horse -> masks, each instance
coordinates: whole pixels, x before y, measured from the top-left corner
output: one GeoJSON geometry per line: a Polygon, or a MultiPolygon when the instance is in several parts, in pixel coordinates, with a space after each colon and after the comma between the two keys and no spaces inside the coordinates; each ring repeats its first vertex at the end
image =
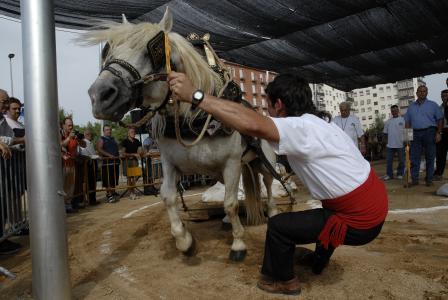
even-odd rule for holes
{"type": "MultiPolygon", "coordinates": [[[[214,71],[188,40],[171,30],[173,25],[172,15],[168,8],[159,23],[140,22],[135,24],[128,22],[123,15],[123,23],[113,22],[103,22],[95,28],[82,34],[80,40],[89,45],[106,43],[103,53],[103,69],[89,89],[93,115],[99,119],[118,121],[130,110],[139,107],[158,112],[151,121],[153,134],[158,140],[164,177],[160,192],[161,197],[165,203],[177,249],[188,255],[194,255],[196,251],[193,237],[180,218],[177,207],[177,182],[180,174],[195,173],[209,175],[225,184],[224,210],[232,226],[233,240],[228,258],[233,261],[242,261],[246,255],[247,247],[243,240],[244,230],[238,214],[238,201],[237,197],[239,180],[242,173],[246,198],[246,210],[248,223],[261,223],[265,218],[260,198],[259,174],[263,175],[263,182],[267,190],[267,214],[270,218],[278,213],[271,189],[273,176],[251,151],[246,151],[248,143],[239,132],[232,131],[227,134],[205,135],[197,144],[187,147],[179,143],[176,138],[163,134],[167,127],[171,126],[176,112],[174,105],[170,105],[168,100],[170,93],[166,78],[166,74],[173,65],[178,72],[186,73],[195,86],[207,93],[216,95],[223,86],[222,78],[214,71]],[[167,47],[170,47],[170,56],[166,57],[167,47]],[[142,78],[152,78],[147,82],[142,82],[142,78]],[[243,160],[243,154],[251,159],[243,160]]],[[[192,110],[189,103],[177,103],[178,112],[183,117],[182,128],[187,127],[203,112],[197,108],[192,110]]],[[[262,141],[261,146],[270,162],[275,164],[275,155],[266,141],[262,141]]]]}

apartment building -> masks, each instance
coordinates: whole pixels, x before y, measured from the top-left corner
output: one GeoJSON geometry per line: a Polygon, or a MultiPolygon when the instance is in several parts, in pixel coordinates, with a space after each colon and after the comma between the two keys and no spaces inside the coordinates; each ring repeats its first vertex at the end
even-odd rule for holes
{"type": "Polygon", "coordinates": [[[269,82],[273,80],[277,73],[253,68],[227,61],[222,61],[229,69],[233,77],[233,79],[240,87],[243,94],[243,98],[249,102],[258,109],[259,112],[267,116],[267,102],[266,97],[265,88],[269,82]]]}
{"type": "Polygon", "coordinates": [[[310,84],[310,89],[311,87],[314,102],[318,110],[324,111],[328,112],[334,117],[340,114],[339,109],[339,104],[347,100],[346,93],[340,90],[334,88],[325,84],[310,84]]]}
{"type": "Polygon", "coordinates": [[[391,117],[390,108],[393,105],[398,105],[400,108],[400,112],[402,115],[406,113],[407,108],[410,102],[414,101],[417,87],[425,84],[421,76],[419,77],[386,84],[380,84],[366,88],[356,89],[348,93],[347,92],[347,97],[353,101],[353,113],[358,116],[364,129],[367,129],[371,127],[375,124],[375,119],[379,116],[384,122],[391,117]]]}

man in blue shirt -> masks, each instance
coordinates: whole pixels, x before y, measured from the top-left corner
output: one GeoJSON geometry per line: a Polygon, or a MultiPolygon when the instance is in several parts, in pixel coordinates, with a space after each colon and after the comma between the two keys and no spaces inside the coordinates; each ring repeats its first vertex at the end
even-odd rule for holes
{"type": "Polygon", "coordinates": [[[434,169],[434,162],[436,150],[436,145],[441,139],[441,135],[443,124],[443,115],[438,105],[427,98],[428,90],[426,86],[419,86],[416,93],[417,99],[409,105],[407,112],[404,117],[406,122],[406,128],[413,128],[413,140],[411,143],[411,169],[412,185],[418,185],[420,164],[422,149],[425,149],[426,169],[426,177],[425,179],[427,187],[432,185],[434,169]]]}

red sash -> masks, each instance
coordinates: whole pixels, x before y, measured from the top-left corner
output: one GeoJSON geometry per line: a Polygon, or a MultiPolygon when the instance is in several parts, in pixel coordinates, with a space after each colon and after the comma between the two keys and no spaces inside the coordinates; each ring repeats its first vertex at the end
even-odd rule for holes
{"type": "Polygon", "coordinates": [[[329,243],[335,248],[344,242],[348,226],[357,229],[369,229],[378,225],[384,221],[388,212],[388,201],[387,192],[384,184],[376,175],[372,168],[366,181],[353,191],[343,196],[333,199],[322,201],[322,206],[327,209],[336,212],[327,221],[319,236],[319,240],[324,247],[328,249],[329,243]]]}

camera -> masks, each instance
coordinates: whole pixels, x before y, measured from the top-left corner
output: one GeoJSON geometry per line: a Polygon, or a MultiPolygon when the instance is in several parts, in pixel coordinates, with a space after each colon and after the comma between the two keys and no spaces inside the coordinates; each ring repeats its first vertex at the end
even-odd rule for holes
{"type": "Polygon", "coordinates": [[[74,132],[76,139],[81,140],[85,139],[84,138],[84,134],[80,132],[77,130],[74,131],[74,132]]]}

